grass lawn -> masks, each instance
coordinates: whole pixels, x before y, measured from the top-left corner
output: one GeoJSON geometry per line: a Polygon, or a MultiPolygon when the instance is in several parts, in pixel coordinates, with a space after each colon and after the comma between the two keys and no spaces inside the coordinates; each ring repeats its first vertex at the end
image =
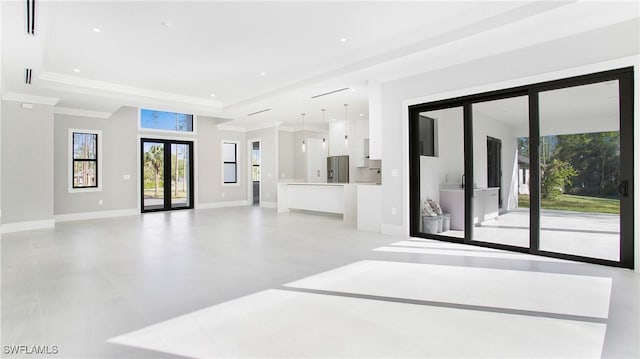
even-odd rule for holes
{"type": "MultiPolygon", "coordinates": [[[[541,207],[545,209],[564,210],[583,212],[605,213],[612,214],[620,214],[620,205],[619,200],[593,197],[570,195],[563,195],[557,200],[541,199],[541,207]]],[[[529,196],[525,195],[519,195],[518,207],[528,208],[530,204],[529,196]]]]}

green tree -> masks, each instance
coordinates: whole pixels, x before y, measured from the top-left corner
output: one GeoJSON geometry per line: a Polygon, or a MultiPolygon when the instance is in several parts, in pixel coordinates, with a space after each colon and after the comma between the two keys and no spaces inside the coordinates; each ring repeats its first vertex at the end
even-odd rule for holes
{"type": "Polygon", "coordinates": [[[158,190],[160,186],[160,175],[164,165],[164,154],[163,147],[157,145],[153,145],[144,154],[144,165],[150,169],[154,170],[155,180],[155,197],[159,196],[158,190]]]}
{"type": "Polygon", "coordinates": [[[608,132],[590,133],[558,136],[558,143],[554,152],[554,158],[570,163],[577,172],[571,191],[578,194],[606,197],[615,195],[620,174],[619,131],[608,132]]]}
{"type": "Polygon", "coordinates": [[[571,164],[554,158],[550,163],[544,166],[542,174],[542,197],[546,199],[557,200],[565,191],[565,187],[571,185],[571,179],[577,175],[577,173],[571,164]]]}

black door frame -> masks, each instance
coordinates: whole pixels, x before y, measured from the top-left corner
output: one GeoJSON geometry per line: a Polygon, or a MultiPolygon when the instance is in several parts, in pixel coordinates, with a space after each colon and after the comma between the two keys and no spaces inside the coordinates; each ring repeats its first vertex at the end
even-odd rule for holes
{"type": "MultiPolygon", "coordinates": [[[[490,160],[489,152],[489,148],[490,144],[495,144],[494,149],[497,150],[497,155],[494,154],[494,158],[496,159],[497,163],[497,180],[498,184],[497,188],[499,188],[498,192],[499,204],[499,208],[502,208],[502,147],[502,143],[501,139],[489,136],[487,136],[487,168],[490,160]]],[[[488,167],[487,172],[487,187],[490,188],[492,187],[489,182],[489,177],[492,171],[488,167]]],[[[493,186],[494,189],[496,186],[493,186]]]]}
{"type": "Polygon", "coordinates": [[[621,196],[620,205],[620,261],[615,261],[540,250],[540,162],[539,149],[540,144],[539,117],[539,92],[615,80],[619,83],[620,134],[621,164],[634,164],[633,114],[634,82],[633,66],[602,72],[465,96],[409,106],[409,211],[410,236],[419,237],[532,254],[543,256],[632,269],[634,268],[634,166],[620,166],[621,181],[626,181],[626,196],[621,196]],[[473,186],[465,186],[465,238],[458,238],[434,234],[420,233],[419,228],[421,207],[420,198],[420,167],[418,117],[421,112],[440,110],[449,108],[462,107],[464,127],[464,170],[466,183],[474,183],[473,174],[473,130],[472,105],[476,103],[509,98],[527,96],[529,101],[530,194],[530,239],[528,248],[473,240],[473,222],[472,218],[473,200],[473,186]]]}
{"type": "Polygon", "coordinates": [[[194,209],[194,164],[193,141],[165,139],[151,138],[140,138],[140,183],[141,193],[140,200],[142,213],[176,210],[189,209],[194,209]],[[145,209],[144,202],[144,146],[145,142],[156,143],[162,143],[164,146],[164,166],[163,173],[165,177],[164,184],[164,204],[163,208],[145,209]],[[171,144],[176,144],[187,145],[189,150],[189,181],[188,206],[172,207],[171,200],[171,180],[166,181],[166,176],[171,174],[171,144]]]}

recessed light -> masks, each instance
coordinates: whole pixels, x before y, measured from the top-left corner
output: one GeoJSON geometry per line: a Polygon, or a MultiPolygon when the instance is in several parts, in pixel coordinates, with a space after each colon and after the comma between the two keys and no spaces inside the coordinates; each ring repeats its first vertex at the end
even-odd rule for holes
{"type": "Polygon", "coordinates": [[[210,94],[211,97],[215,97],[216,95],[212,93],[213,94],[210,94]]]}
{"type": "Polygon", "coordinates": [[[331,122],[335,122],[336,120],[337,119],[333,118],[332,117],[331,122]]]}
{"type": "Polygon", "coordinates": [[[261,77],[262,76],[266,76],[268,74],[265,72],[260,72],[261,77]]]}
{"type": "Polygon", "coordinates": [[[351,91],[352,92],[356,92],[356,89],[352,88],[351,91]]]}
{"type": "Polygon", "coordinates": [[[92,30],[97,33],[100,33],[101,31],[101,29],[97,28],[93,28],[92,30]]]}
{"type": "Polygon", "coordinates": [[[362,117],[365,115],[362,113],[360,113],[359,116],[362,117]]]}
{"type": "Polygon", "coordinates": [[[345,38],[341,38],[339,41],[343,43],[347,42],[347,39],[345,38]]]}
{"type": "Polygon", "coordinates": [[[79,69],[75,68],[74,67],[73,72],[79,73],[81,71],[79,69]]]}

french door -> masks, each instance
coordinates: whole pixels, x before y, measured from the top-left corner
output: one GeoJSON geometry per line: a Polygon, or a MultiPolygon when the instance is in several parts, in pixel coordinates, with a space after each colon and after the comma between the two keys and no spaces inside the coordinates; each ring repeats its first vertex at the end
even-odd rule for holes
{"type": "Polygon", "coordinates": [[[606,265],[633,268],[634,258],[633,149],[633,68],[627,68],[413,106],[409,107],[410,203],[410,234],[414,236],[462,243],[606,265]],[[439,216],[424,207],[437,202],[445,214],[439,216]],[[427,152],[422,150],[424,143],[435,143],[437,148],[427,152]],[[434,122],[436,126],[428,126],[425,117],[434,122]]]}
{"type": "Polygon", "coordinates": [[[193,208],[194,201],[193,188],[193,142],[173,140],[142,138],[141,143],[141,204],[142,212],[161,211],[193,208]]]}

